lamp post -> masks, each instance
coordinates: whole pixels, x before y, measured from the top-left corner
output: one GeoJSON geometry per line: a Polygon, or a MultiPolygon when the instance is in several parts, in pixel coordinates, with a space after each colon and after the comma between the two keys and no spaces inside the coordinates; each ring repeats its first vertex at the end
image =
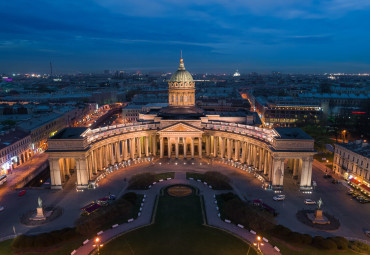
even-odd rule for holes
{"type": "Polygon", "coordinates": [[[97,238],[94,240],[95,245],[94,243],[93,247],[97,247],[98,254],[97,252],[98,255],[100,254],[100,247],[103,247],[103,244],[101,244],[101,239],[99,237],[95,237],[97,238]]]}
{"type": "Polygon", "coordinates": [[[260,246],[261,246],[265,245],[263,244],[260,236],[257,236],[257,243],[254,243],[254,246],[257,246],[258,251],[261,252],[260,246]]]}

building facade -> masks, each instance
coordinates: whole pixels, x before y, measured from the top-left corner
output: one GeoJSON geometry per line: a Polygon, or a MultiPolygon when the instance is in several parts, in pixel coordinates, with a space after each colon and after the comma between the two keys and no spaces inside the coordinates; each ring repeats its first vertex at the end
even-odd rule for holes
{"type": "Polygon", "coordinates": [[[100,172],[110,168],[120,166],[127,161],[153,157],[180,160],[190,160],[195,158],[218,159],[228,162],[232,162],[244,169],[251,166],[264,178],[265,184],[276,190],[283,190],[284,176],[290,169],[298,181],[301,190],[311,190],[312,163],[315,152],[313,148],[314,140],[301,130],[296,128],[286,128],[266,129],[246,124],[248,119],[239,118],[239,123],[227,122],[221,117],[208,115],[195,105],[195,85],[191,75],[185,68],[181,58],[179,70],[174,73],[169,82],[169,105],[163,108],[156,114],[140,115],[141,122],[125,124],[94,129],[82,128],[66,128],[49,139],[49,147],[47,151],[49,155],[51,182],[53,188],[62,188],[67,176],[73,172],[77,172],[77,188],[84,188],[98,176],[100,172]]]}
{"type": "Polygon", "coordinates": [[[370,147],[367,143],[360,141],[349,143],[335,144],[334,159],[333,167],[335,172],[343,177],[351,183],[357,186],[362,190],[368,194],[370,194],[370,147]]]}
{"type": "Polygon", "coordinates": [[[5,175],[11,172],[13,169],[29,160],[32,154],[31,147],[30,148],[31,143],[31,139],[30,135],[26,132],[17,128],[14,128],[0,133],[0,175],[5,175]]]}

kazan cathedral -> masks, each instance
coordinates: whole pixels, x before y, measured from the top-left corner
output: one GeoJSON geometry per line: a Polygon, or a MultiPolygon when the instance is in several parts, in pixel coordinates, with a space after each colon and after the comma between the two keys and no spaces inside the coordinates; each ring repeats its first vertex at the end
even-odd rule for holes
{"type": "Polygon", "coordinates": [[[159,111],[140,114],[139,122],[92,129],[86,128],[65,128],[56,134],[48,140],[48,148],[51,182],[51,187],[55,189],[62,189],[68,178],[73,173],[77,175],[76,188],[83,189],[95,184],[105,173],[119,169],[138,162],[150,161],[158,159],[185,160],[191,161],[195,159],[214,160],[225,163],[245,171],[256,173],[263,182],[265,187],[278,191],[284,188],[284,175],[288,174],[294,178],[303,192],[309,192],[312,188],[312,167],[314,151],[314,140],[300,129],[296,128],[283,128],[267,129],[249,125],[246,117],[234,116],[225,116],[207,114],[195,105],[195,83],[192,76],[185,68],[182,58],[178,70],[173,74],[168,83],[168,106],[163,108],[159,111]]]}

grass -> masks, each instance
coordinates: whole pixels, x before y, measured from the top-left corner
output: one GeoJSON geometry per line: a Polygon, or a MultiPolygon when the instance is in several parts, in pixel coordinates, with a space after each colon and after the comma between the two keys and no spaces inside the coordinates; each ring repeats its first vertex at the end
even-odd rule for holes
{"type": "MultiPolygon", "coordinates": [[[[184,197],[173,197],[165,195],[159,197],[157,212],[154,224],[128,233],[112,241],[102,248],[101,255],[128,254],[142,255],[151,254],[175,254],[179,255],[186,254],[213,254],[217,255],[228,254],[247,254],[249,246],[241,240],[223,231],[203,225],[201,204],[200,197],[195,195],[184,197]]],[[[257,254],[251,248],[249,254],[257,254]]]]}
{"type": "Polygon", "coordinates": [[[186,177],[187,179],[192,178],[195,180],[201,180],[203,183],[204,179],[204,175],[199,173],[190,172],[186,172],[186,177]]]}
{"type": "Polygon", "coordinates": [[[160,179],[164,180],[168,178],[170,178],[174,179],[175,173],[173,172],[164,172],[166,173],[161,173],[153,175],[155,176],[155,180],[157,183],[160,179]]]}
{"type": "Polygon", "coordinates": [[[37,251],[31,251],[27,252],[26,250],[22,250],[18,251],[12,249],[11,245],[13,241],[13,239],[0,242],[0,254],[3,255],[11,255],[15,254],[30,255],[41,255],[39,254],[48,255],[62,255],[69,254],[75,249],[81,245],[82,245],[82,242],[87,238],[81,237],[80,238],[74,239],[45,248],[41,249],[37,251]]]}

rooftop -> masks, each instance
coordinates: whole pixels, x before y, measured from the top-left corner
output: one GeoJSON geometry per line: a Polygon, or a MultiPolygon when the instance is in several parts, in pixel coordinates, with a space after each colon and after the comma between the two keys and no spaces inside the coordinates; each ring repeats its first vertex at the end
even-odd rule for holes
{"type": "Polygon", "coordinates": [[[365,157],[370,158],[370,147],[368,143],[364,143],[361,141],[358,141],[350,143],[345,143],[335,144],[341,146],[356,153],[365,157]]]}
{"type": "Polygon", "coordinates": [[[28,136],[30,134],[20,129],[16,128],[6,131],[4,131],[0,132],[0,149],[2,149],[12,144],[17,142],[22,139],[28,136]]]}
{"type": "Polygon", "coordinates": [[[65,128],[49,139],[81,139],[81,134],[85,132],[88,128],[86,127],[67,127],[69,128],[65,128]]]}
{"type": "Polygon", "coordinates": [[[314,139],[302,130],[303,129],[297,128],[286,128],[278,127],[273,129],[278,133],[279,137],[275,137],[278,139],[297,139],[308,140],[312,140],[314,139]]]}

